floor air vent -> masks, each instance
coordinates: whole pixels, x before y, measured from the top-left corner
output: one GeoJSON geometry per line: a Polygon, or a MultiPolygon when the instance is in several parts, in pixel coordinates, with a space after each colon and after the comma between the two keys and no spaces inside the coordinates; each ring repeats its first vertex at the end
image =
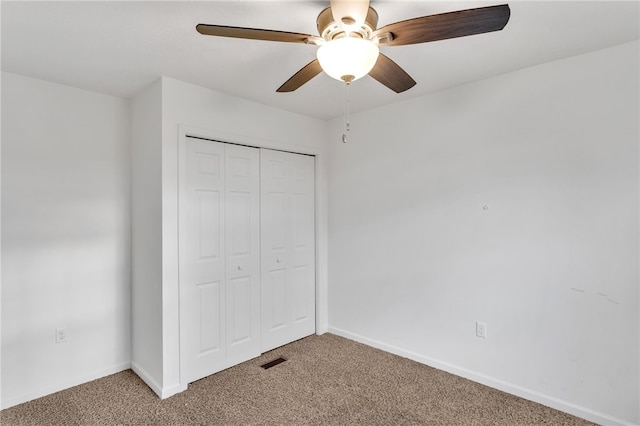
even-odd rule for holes
{"type": "Polygon", "coordinates": [[[273,367],[286,361],[286,359],[281,357],[280,357],[261,366],[265,370],[273,367]]]}

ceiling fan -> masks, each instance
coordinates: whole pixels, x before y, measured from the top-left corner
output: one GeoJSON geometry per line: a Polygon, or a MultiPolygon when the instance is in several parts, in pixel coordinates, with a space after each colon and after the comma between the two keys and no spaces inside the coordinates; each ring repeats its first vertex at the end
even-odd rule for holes
{"type": "Polygon", "coordinates": [[[502,30],[509,20],[510,10],[508,4],[469,9],[409,19],[377,28],[378,14],[369,4],[369,0],[331,0],[330,5],[317,16],[318,36],[273,30],[205,24],[196,25],[196,30],[201,34],[206,35],[272,41],[310,44],[319,46],[316,58],[297,72],[279,88],[276,92],[290,92],[296,90],[324,70],[328,75],[347,84],[367,74],[398,94],[413,87],[416,83],[411,76],[387,56],[379,52],[379,46],[408,45],[460,37],[502,30]]]}

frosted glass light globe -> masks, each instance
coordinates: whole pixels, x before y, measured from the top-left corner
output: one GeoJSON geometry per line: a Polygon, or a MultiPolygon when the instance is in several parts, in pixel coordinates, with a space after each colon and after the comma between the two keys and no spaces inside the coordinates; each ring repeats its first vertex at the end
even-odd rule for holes
{"type": "Polygon", "coordinates": [[[356,80],[368,74],[374,66],[379,56],[379,49],[377,45],[370,41],[353,37],[345,37],[329,41],[320,47],[317,52],[317,58],[323,70],[330,76],[335,79],[347,82],[356,80]]]}

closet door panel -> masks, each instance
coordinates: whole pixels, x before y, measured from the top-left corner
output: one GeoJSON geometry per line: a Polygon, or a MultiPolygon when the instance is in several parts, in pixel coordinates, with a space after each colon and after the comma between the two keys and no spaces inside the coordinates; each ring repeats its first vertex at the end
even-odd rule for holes
{"type": "Polygon", "coordinates": [[[287,272],[285,268],[272,268],[267,277],[263,291],[266,297],[263,300],[263,305],[265,322],[263,323],[263,327],[267,332],[272,333],[287,326],[287,299],[288,293],[287,289],[288,285],[287,272]]]}
{"type": "Polygon", "coordinates": [[[314,193],[314,157],[261,149],[261,200],[262,220],[261,225],[262,245],[262,352],[266,351],[306,336],[315,332],[315,244],[314,193]]]}
{"type": "Polygon", "coordinates": [[[197,285],[199,292],[197,296],[199,301],[197,314],[199,330],[200,334],[198,356],[202,356],[212,352],[218,352],[222,350],[221,343],[221,330],[219,325],[223,319],[220,317],[222,299],[221,294],[222,286],[219,280],[215,282],[199,284],[197,285]]]}
{"type": "Polygon", "coordinates": [[[231,346],[243,344],[252,338],[253,334],[251,325],[252,311],[251,289],[252,285],[250,277],[242,277],[229,280],[228,292],[229,304],[229,319],[228,323],[230,326],[227,334],[229,338],[229,345],[231,346]]]}
{"type": "Polygon", "coordinates": [[[292,281],[295,285],[293,287],[293,322],[295,323],[309,319],[308,318],[308,293],[306,289],[309,284],[309,268],[305,266],[292,268],[292,281]]]}
{"type": "Polygon", "coordinates": [[[225,179],[226,245],[227,293],[227,346],[227,365],[231,366],[260,355],[260,204],[259,180],[260,160],[259,149],[226,144],[225,151],[226,174],[225,179]]]}
{"type": "Polygon", "coordinates": [[[295,336],[305,336],[315,332],[315,195],[314,191],[315,183],[315,172],[314,157],[297,155],[292,157],[292,180],[291,184],[292,214],[291,229],[292,229],[290,262],[294,300],[292,307],[292,328],[295,336]]]}
{"type": "Polygon", "coordinates": [[[180,289],[181,307],[181,322],[187,326],[181,328],[181,356],[187,356],[190,360],[183,373],[189,382],[208,375],[216,371],[225,364],[225,274],[224,253],[225,241],[224,188],[225,165],[224,146],[221,144],[188,139],[185,157],[185,168],[181,190],[181,202],[180,213],[185,219],[182,223],[180,239],[181,247],[180,289]]]}
{"type": "Polygon", "coordinates": [[[288,263],[290,233],[289,224],[289,182],[290,168],[279,152],[268,150],[261,150],[261,210],[262,214],[261,223],[261,254],[262,258],[261,321],[262,335],[261,350],[264,352],[279,346],[289,341],[290,332],[289,307],[288,299],[290,291],[288,263]]]}

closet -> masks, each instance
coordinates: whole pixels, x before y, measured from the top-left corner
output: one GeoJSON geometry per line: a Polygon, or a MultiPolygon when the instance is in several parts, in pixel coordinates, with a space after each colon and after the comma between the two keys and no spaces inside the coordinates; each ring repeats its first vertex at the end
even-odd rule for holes
{"type": "Polygon", "coordinates": [[[315,333],[315,277],[314,158],[310,156],[211,141],[188,137],[179,187],[180,301],[180,334],[181,380],[191,382],[257,356],[266,351],[315,333]]]}

